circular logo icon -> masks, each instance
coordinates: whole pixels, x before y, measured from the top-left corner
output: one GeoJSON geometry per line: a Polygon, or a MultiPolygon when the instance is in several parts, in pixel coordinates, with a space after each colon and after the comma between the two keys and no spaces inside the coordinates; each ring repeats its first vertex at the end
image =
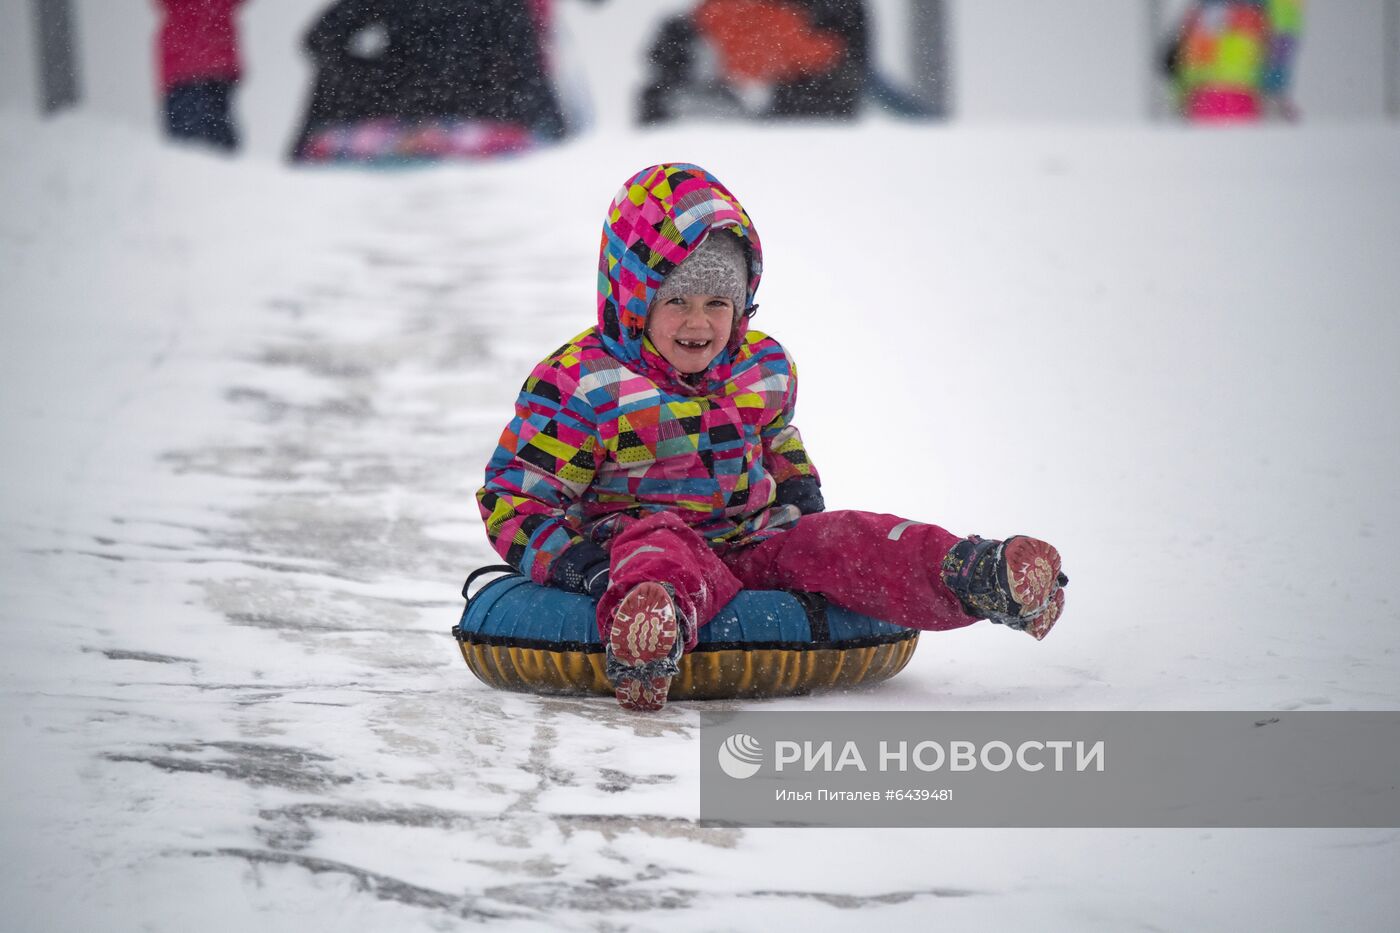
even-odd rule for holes
{"type": "Polygon", "coordinates": [[[751,777],[761,768],[763,756],[762,748],[758,740],[748,734],[737,733],[726,739],[719,749],[717,756],[720,767],[730,778],[743,779],[751,777]]]}

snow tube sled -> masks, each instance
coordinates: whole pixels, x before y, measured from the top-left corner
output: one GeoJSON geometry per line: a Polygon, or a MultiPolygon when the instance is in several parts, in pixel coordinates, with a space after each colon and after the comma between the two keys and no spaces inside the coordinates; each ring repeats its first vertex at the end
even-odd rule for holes
{"type": "MultiPolygon", "coordinates": [[[[816,594],[782,591],[742,591],[700,630],[698,646],[683,657],[669,693],[671,700],[777,697],[802,694],[818,688],[840,688],[881,681],[897,674],[913,655],[919,632],[832,606],[816,594]]],[[[533,693],[615,695],[604,673],[605,650],[597,631],[594,601],[589,597],[535,584],[503,564],[473,571],[462,591],[467,603],[460,622],[452,629],[467,665],[480,680],[494,688],[533,693]],[[477,578],[487,573],[508,573],[487,583],[472,595],[469,590],[477,578]]]]}

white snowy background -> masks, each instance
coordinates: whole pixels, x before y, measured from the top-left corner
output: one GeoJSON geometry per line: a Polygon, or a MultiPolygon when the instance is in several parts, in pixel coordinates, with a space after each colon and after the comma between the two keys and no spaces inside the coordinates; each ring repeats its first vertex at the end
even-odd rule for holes
{"type": "Polygon", "coordinates": [[[1226,930],[1394,929],[1400,831],[750,830],[698,826],[697,704],[672,703],[658,716],[623,715],[610,700],[549,699],[490,691],[468,673],[450,636],[466,571],[492,561],[471,493],[531,363],[591,322],[598,228],[611,193],[637,167],[680,158],[709,166],[746,201],[768,254],[758,326],[782,338],[802,367],[800,423],[832,506],[886,510],[984,535],[1037,534],[1059,545],[1072,578],[1066,616],[1043,644],[989,625],[925,637],[906,671],[871,690],[719,708],[875,710],[1394,709],[1400,701],[1400,610],[1394,584],[1400,526],[1400,131],[1376,121],[1203,133],[1166,125],[906,125],[873,115],[854,128],[702,126],[641,133],[610,123],[556,150],[498,164],[380,173],[291,170],[268,148],[231,160],[162,145],[149,130],[89,110],[43,123],[9,102],[0,112],[0,844],[0,929],[17,930],[891,929],[1226,930]]]}

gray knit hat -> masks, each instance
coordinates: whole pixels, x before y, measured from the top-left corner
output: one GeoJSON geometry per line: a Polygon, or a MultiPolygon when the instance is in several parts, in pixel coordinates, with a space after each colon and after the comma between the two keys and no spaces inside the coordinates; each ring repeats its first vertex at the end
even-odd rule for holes
{"type": "Polygon", "coordinates": [[[731,298],[737,315],[745,310],[748,282],[748,266],[746,252],[738,237],[724,229],[711,230],[710,235],[677,267],[665,279],[655,295],[654,303],[662,303],[676,296],[693,295],[717,295],[731,298]]]}

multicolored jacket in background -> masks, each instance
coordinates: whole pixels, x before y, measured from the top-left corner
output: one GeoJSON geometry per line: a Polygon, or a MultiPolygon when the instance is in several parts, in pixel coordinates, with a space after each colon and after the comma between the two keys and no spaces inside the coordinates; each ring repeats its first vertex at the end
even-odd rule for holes
{"type": "Polygon", "coordinates": [[[1183,20],[1173,59],[1174,77],[1182,113],[1190,118],[1257,118],[1262,112],[1263,97],[1282,95],[1287,89],[1302,22],[1303,0],[1197,0],[1183,20]]]}
{"type": "Polygon", "coordinates": [[[778,486],[794,479],[815,488],[818,479],[792,420],[796,397],[796,370],[778,341],[747,328],[763,263],[758,234],[738,201],[717,179],[694,164],[665,164],[638,172],[615,196],[604,226],[599,263],[597,326],[579,334],[536,366],[526,381],[476,496],[492,543],[505,560],[538,583],[549,583],[552,565],[568,550],[596,551],[628,523],[655,511],[673,511],[715,544],[746,544],[780,532],[806,510],[778,495],[778,486]],[[739,316],[728,344],[706,371],[689,378],[677,372],[657,351],[644,332],[649,307],[663,279],[709,236],[738,236],[746,247],[750,274],[745,312],[739,316]]]}

